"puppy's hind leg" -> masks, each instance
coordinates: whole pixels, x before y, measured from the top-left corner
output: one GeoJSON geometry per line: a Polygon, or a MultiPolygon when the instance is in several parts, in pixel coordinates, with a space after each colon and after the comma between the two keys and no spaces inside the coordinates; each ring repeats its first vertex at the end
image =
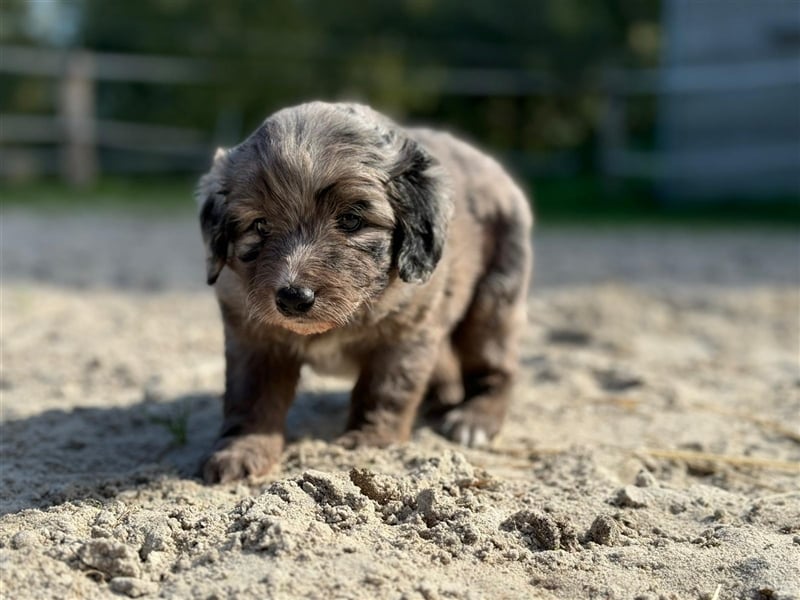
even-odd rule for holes
{"type": "Polygon", "coordinates": [[[449,338],[443,341],[439,350],[435,367],[430,379],[421,409],[426,417],[434,417],[442,414],[461,403],[464,398],[464,389],[462,380],[460,360],[449,338]]]}
{"type": "Polygon", "coordinates": [[[460,359],[465,402],[446,413],[440,430],[448,437],[466,446],[485,446],[498,434],[507,413],[513,381],[518,365],[519,336],[524,328],[528,285],[532,266],[532,253],[527,228],[523,222],[508,225],[497,237],[497,249],[487,272],[479,283],[466,315],[453,334],[453,343],[460,359]]]}

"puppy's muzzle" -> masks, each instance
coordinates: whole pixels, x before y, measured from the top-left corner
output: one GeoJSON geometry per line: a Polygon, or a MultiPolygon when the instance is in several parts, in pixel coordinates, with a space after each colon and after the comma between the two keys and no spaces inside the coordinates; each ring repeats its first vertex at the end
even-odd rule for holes
{"type": "Polygon", "coordinates": [[[315,296],[314,291],[306,287],[300,287],[291,286],[280,288],[276,294],[276,304],[278,309],[284,316],[291,317],[299,316],[306,313],[313,307],[315,300],[315,296]]]}

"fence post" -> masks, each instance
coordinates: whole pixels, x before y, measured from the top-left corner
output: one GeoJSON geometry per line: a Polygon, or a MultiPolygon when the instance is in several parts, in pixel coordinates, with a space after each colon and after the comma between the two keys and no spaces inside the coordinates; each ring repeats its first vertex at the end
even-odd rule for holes
{"type": "Polygon", "coordinates": [[[73,186],[85,186],[94,182],[98,173],[95,121],[94,61],[91,53],[84,51],[74,51],[67,55],[64,73],[60,83],[59,110],[64,142],[61,154],[61,170],[62,178],[73,186]]]}

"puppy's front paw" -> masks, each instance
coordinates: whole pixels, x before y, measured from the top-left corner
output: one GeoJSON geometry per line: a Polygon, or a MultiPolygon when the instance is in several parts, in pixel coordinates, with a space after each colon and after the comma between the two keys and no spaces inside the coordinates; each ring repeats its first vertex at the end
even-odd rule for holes
{"type": "Polygon", "coordinates": [[[452,440],[464,446],[478,448],[487,447],[500,429],[500,424],[495,417],[467,408],[451,410],[445,417],[439,429],[442,434],[452,440]]]}
{"type": "Polygon", "coordinates": [[[270,470],[280,459],[284,440],[273,434],[249,434],[240,436],[220,439],[216,444],[214,450],[202,467],[202,476],[206,483],[225,483],[249,477],[255,478],[267,474],[270,470]]]}

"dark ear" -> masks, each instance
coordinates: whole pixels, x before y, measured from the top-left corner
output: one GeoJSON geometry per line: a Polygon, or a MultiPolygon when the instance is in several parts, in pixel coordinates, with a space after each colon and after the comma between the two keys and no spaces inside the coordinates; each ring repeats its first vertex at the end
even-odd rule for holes
{"type": "Polygon", "coordinates": [[[453,208],[452,201],[448,192],[443,171],[438,162],[419,144],[404,136],[395,165],[391,168],[388,194],[397,218],[395,233],[394,250],[398,272],[403,281],[421,283],[428,281],[441,257],[453,208]]]}
{"type": "Polygon", "coordinates": [[[223,182],[223,174],[229,152],[221,148],[216,152],[211,170],[200,179],[197,187],[196,198],[200,206],[200,224],[206,251],[207,284],[211,285],[215,283],[226,261],[229,242],[227,232],[227,191],[223,182]]]}

